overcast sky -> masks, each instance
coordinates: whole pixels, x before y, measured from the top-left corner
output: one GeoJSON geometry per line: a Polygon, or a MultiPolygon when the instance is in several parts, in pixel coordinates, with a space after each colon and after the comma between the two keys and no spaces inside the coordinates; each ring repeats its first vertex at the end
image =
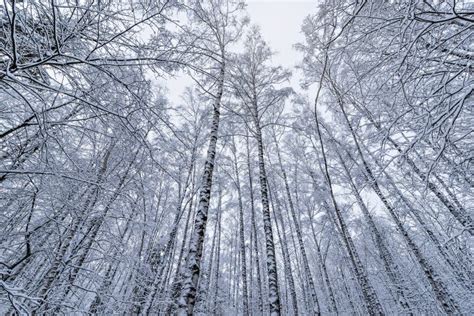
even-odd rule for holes
{"type": "MultiPolygon", "coordinates": [[[[317,4],[317,0],[246,0],[248,5],[247,10],[251,20],[251,23],[259,25],[264,39],[276,53],[273,57],[274,64],[283,66],[292,69],[301,59],[301,54],[293,49],[293,45],[304,40],[304,37],[300,31],[301,25],[304,18],[309,14],[315,12],[317,4]]],[[[180,98],[185,87],[194,84],[190,78],[177,77],[177,78],[165,80],[170,93],[169,100],[176,100],[180,98]]],[[[292,83],[293,88],[297,86],[299,78],[298,74],[294,72],[292,83]]]]}
{"type": "Polygon", "coordinates": [[[274,57],[275,63],[291,68],[301,59],[301,55],[293,49],[293,45],[298,42],[302,42],[304,38],[300,31],[302,22],[305,17],[316,10],[317,1],[313,0],[248,0],[248,11],[252,23],[260,25],[262,34],[264,38],[272,49],[278,52],[274,57]]]}
{"type": "Polygon", "coordinates": [[[298,91],[299,83],[301,76],[299,72],[294,70],[294,66],[300,62],[302,58],[302,54],[294,49],[293,45],[304,40],[304,36],[301,32],[301,26],[304,19],[307,15],[315,12],[317,7],[317,0],[247,0],[248,5],[247,9],[251,19],[251,23],[259,25],[264,39],[276,54],[272,57],[275,65],[281,65],[292,70],[293,74],[291,81],[291,86],[298,91]]]}

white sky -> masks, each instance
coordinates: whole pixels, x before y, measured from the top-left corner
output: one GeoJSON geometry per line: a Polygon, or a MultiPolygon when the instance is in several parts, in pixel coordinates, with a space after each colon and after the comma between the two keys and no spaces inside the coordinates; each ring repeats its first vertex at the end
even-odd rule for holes
{"type": "Polygon", "coordinates": [[[300,31],[303,20],[308,14],[315,12],[317,5],[317,0],[247,0],[248,5],[247,9],[251,19],[251,23],[260,25],[263,37],[272,49],[278,53],[273,58],[275,63],[291,68],[301,59],[301,55],[293,49],[293,45],[298,42],[302,42],[304,38],[300,31]]]}
{"type": "MultiPolygon", "coordinates": [[[[302,58],[301,54],[294,50],[293,45],[304,40],[304,36],[301,34],[300,30],[303,20],[307,15],[316,11],[317,5],[317,0],[247,0],[247,10],[251,20],[251,24],[255,24],[259,25],[264,39],[276,53],[273,57],[274,64],[283,66],[292,69],[302,58]]],[[[170,100],[178,100],[186,86],[194,84],[189,78],[180,77],[167,80],[166,85],[168,86],[170,94],[169,96],[170,100]]],[[[292,81],[293,88],[297,86],[299,76],[295,71],[292,81]]]]}
{"type": "Polygon", "coordinates": [[[259,25],[264,39],[270,47],[275,53],[273,57],[273,63],[276,65],[281,65],[292,70],[293,74],[291,81],[291,85],[296,91],[300,91],[298,88],[301,74],[293,68],[302,60],[302,54],[294,49],[293,45],[299,42],[304,42],[304,36],[301,32],[301,28],[304,18],[308,15],[316,12],[318,0],[247,0],[248,5],[247,10],[251,19],[251,23],[259,25]]]}

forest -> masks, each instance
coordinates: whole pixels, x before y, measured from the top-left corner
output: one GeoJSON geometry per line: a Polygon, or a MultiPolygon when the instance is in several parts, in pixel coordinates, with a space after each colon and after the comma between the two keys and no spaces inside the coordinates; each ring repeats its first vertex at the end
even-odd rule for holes
{"type": "Polygon", "coordinates": [[[474,315],[474,1],[446,0],[313,0],[313,9],[298,25],[304,40],[292,42],[300,57],[292,69],[275,63],[276,52],[265,39],[258,21],[250,19],[247,2],[236,0],[2,0],[0,8],[0,315],[474,315]],[[178,97],[172,82],[185,84],[178,97]]]}

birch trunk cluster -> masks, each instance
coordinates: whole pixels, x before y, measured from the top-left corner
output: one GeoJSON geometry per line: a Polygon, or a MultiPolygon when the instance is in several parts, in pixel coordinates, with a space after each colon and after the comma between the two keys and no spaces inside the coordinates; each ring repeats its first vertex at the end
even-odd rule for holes
{"type": "Polygon", "coordinates": [[[301,57],[290,70],[274,63],[275,53],[256,24],[250,23],[245,3],[237,0],[24,1],[10,0],[0,3],[0,315],[469,315],[474,313],[473,196],[474,105],[473,46],[474,5],[468,1],[431,1],[319,0],[300,25],[305,40],[295,45],[301,57]],[[186,83],[181,92],[172,82],[186,83]]]}

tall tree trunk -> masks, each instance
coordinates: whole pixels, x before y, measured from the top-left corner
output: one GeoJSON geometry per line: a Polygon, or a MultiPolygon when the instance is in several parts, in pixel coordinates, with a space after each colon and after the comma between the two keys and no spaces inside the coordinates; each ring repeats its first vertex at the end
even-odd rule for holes
{"type": "MultiPolygon", "coordinates": [[[[213,293],[210,293],[212,280],[212,275],[214,259],[216,255],[216,250],[217,228],[219,223],[218,218],[219,214],[216,214],[215,224],[214,227],[214,231],[211,244],[207,270],[205,274],[206,279],[201,281],[199,285],[200,287],[200,293],[198,293],[198,304],[203,305],[207,302],[212,301],[212,297],[213,293]]],[[[202,308],[204,310],[209,313],[209,308],[208,310],[207,306],[202,308]]]]}
{"type": "Polygon", "coordinates": [[[294,279],[292,266],[288,247],[288,243],[285,230],[284,231],[285,224],[281,212],[280,203],[277,198],[277,197],[272,194],[271,199],[272,208],[274,212],[275,216],[275,226],[277,230],[278,239],[280,240],[281,248],[283,256],[283,262],[285,270],[285,277],[287,281],[288,285],[287,294],[289,291],[289,295],[291,298],[293,308],[292,314],[297,315],[299,314],[298,300],[297,298],[294,279]],[[273,202],[275,202],[276,208],[273,202]]]}
{"type": "Polygon", "coordinates": [[[410,249],[415,256],[425,275],[433,291],[438,302],[444,311],[449,314],[455,314],[460,313],[459,307],[452,297],[443,281],[431,265],[426,259],[405,228],[394,209],[380,189],[378,182],[369,166],[359,145],[358,139],[346,113],[341,99],[338,103],[356,146],[356,148],[362,162],[366,178],[369,184],[385,206],[396,225],[397,229],[400,233],[410,249]]]}
{"type": "Polygon", "coordinates": [[[384,313],[375,291],[371,285],[365,270],[363,266],[351,237],[347,226],[345,222],[335,197],[331,177],[329,171],[324,144],[321,132],[317,108],[319,100],[319,97],[323,82],[323,77],[325,74],[328,61],[328,56],[326,51],[322,75],[314,103],[314,118],[316,125],[316,131],[319,141],[321,149],[321,153],[323,162],[322,171],[327,183],[330,197],[333,204],[333,209],[340,228],[341,234],[353,266],[354,271],[361,287],[367,309],[370,315],[383,315],[384,313]]]}
{"type": "Polygon", "coordinates": [[[269,203],[267,177],[265,167],[263,142],[261,129],[259,119],[257,115],[257,105],[255,101],[254,106],[254,119],[256,139],[257,140],[260,180],[262,211],[265,236],[267,269],[268,277],[269,299],[270,316],[280,315],[280,301],[278,283],[278,278],[276,257],[276,253],[274,243],[270,210],[269,203]]]}
{"type": "MultiPolygon", "coordinates": [[[[386,138],[392,145],[404,158],[410,167],[417,175],[422,181],[426,183],[428,188],[441,202],[449,211],[453,216],[466,230],[466,231],[472,235],[474,235],[474,223],[471,217],[460,209],[449,200],[436,185],[436,184],[429,180],[425,174],[416,164],[402,149],[398,143],[390,136],[386,136],[386,138]]],[[[380,131],[385,133],[380,123],[379,123],[374,119],[372,113],[364,106],[357,103],[359,102],[355,102],[356,107],[360,112],[364,113],[370,122],[380,131]]]]}
{"type": "MultiPolygon", "coordinates": [[[[119,182],[116,189],[114,191],[112,196],[109,200],[101,213],[95,218],[91,222],[90,236],[85,235],[88,239],[87,243],[84,247],[78,259],[73,268],[69,277],[69,282],[64,292],[63,299],[66,299],[70,292],[78,276],[80,271],[83,267],[86,259],[91,249],[93,244],[96,240],[98,234],[113,204],[119,196],[132,167],[138,154],[139,150],[137,150],[133,156],[125,170],[124,174],[120,178],[119,182]]],[[[60,312],[57,309],[55,313],[60,312]]]]}
{"type": "Polygon", "coordinates": [[[314,222],[313,217],[311,214],[310,209],[307,209],[308,215],[310,219],[310,226],[315,246],[315,250],[320,267],[321,273],[321,277],[324,281],[328,292],[329,302],[329,312],[337,314],[338,310],[336,301],[332,284],[327,270],[326,261],[323,257],[318,239],[317,238],[316,230],[314,226],[314,222]]]}
{"type": "Polygon", "coordinates": [[[276,137],[274,139],[279,163],[283,178],[288,203],[290,212],[295,228],[300,252],[302,256],[303,261],[303,265],[306,277],[309,284],[312,299],[313,309],[312,313],[316,315],[320,314],[320,309],[313,277],[310,268],[308,258],[307,256],[303,239],[303,235],[301,230],[294,206],[293,201],[291,194],[287,176],[286,171],[283,165],[280,151],[276,137]]]}
{"type": "Polygon", "coordinates": [[[51,291],[53,284],[60,275],[62,264],[65,260],[65,257],[73,239],[80,228],[86,215],[96,204],[99,196],[99,186],[103,181],[104,177],[108,167],[108,163],[112,149],[114,145],[113,142],[107,149],[98,172],[97,181],[98,185],[91,187],[86,199],[81,210],[78,212],[78,216],[72,219],[70,227],[66,232],[66,234],[54,256],[54,259],[51,266],[46,273],[37,292],[37,297],[40,297],[41,303],[33,309],[33,313],[48,310],[48,300],[51,294],[51,291]]]}
{"type": "Polygon", "coordinates": [[[336,150],[339,161],[345,173],[348,182],[351,188],[353,194],[356,198],[357,203],[363,214],[369,227],[370,231],[373,236],[379,255],[382,260],[384,268],[391,283],[391,285],[395,287],[397,302],[403,309],[404,313],[411,314],[410,304],[408,300],[409,292],[402,274],[399,267],[395,261],[386,244],[385,240],[376,225],[374,220],[362,198],[353,180],[349,170],[340,153],[336,150]]]}
{"type": "Polygon", "coordinates": [[[259,239],[257,231],[255,206],[254,200],[252,168],[251,163],[250,156],[249,139],[247,134],[246,140],[247,154],[247,165],[248,173],[249,189],[251,212],[251,224],[254,238],[253,239],[254,243],[253,247],[255,252],[256,269],[258,297],[258,304],[259,312],[264,313],[262,281],[261,272],[260,257],[258,244],[259,239]]]}
{"type": "Polygon", "coordinates": [[[220,254],[221,249],[220,244],[221,246],[221,231],[222,221],[221,223],[222,215],[222,191],[220,185],[219,187],[218,211],[218,215],[217,222],[218,220],[217,229],[217,242],[216,257],[216,261],[214,275],[214,281],[215,285],[214,292],[214,297],[212,301],[212,306],[211,313],[219,314],[217,311],[218,307],[219,296],[220,290],[219,292],[220,286],[219,287],[220,277],[220,258],[221,252],[220,254]]]}
{"type": "Polygon", "coordinates": [[[423,212],[415,207],[400,190],[394,180],[385,169],[381,167],[379,163],[369,152],[369,156],[374,160],[378,167],[382,170],[387,182],[391,187],[394,192],[408,209],[410,213],[409,213],[416,221],[436,248],[443,259],[452,270],[458,282],[469,291],[472,289],[474,280],[470,275],[472,273],[472,269],[469,271],[460,267],[447,251],[448,250],[439,239],[422,216],[423,212]]]}
{"type": "MultiPolygon", "coordinates": [[[[173,259],[176,242],[176,238],[178,234],[179,224],[186,209],[186,204],[183,205],[188,191],[194,168],[196,147],[193,147],[191,155],[191,159],[186,177],[184,188],[181,191],[179,188],[178,206],[173,223],[173,225],[164,249],[152,249],[152,259],[150,263],[151,269],[153,276],[152,282],[147,282],[141,291],[141,295],[137,297],[138,299],[142,298],[143,300],[140,304],[135,306],[135,313],[140,314],[142,310],[147,314],[150,313],[154,300],[157,294],[158,289],[163,287],[166,283],[169,270],[173,263],[173,259]],[[168,264],[166,265],[165,259],[168,259],[168,264]]],[[[193,199],[192,192],[188,202],[189,202],[193,199]]]]}
{"type": "MultiPolygon", "coordinates": [[[[104,305],[106,305],[106,298],[112,291],[111,287],[116,273],[120,264],[120,262],[114,265],[111,261],[109,264],[101,284],[97,290],[94,298],[89,308],[89,313],[93,315],[100,313],[104,313],[104,305]]],[[[127,220],[124,230],[121,236],[121,245],[126,244],[127,240],[127,235],[129,230],[131,226],[130,224],[136,212],[132,211],[131,216],[127,220]]],[[[111,258],[116,258],[119,253],[118,248],[114,248],[111,258]]]]}
{"type": "Polygon", "coordinates": [[[201,260],[206,228],[212,185],[212,179],[214,167],[219,128],[221,99],[223,94],[224,85],[225,65],[222,59],[218,83],[218,90],[214,104],[213,109],[212,127],[211,128],[210,137],[201,185],[198,206],[194,223],[194,229],[191,238],[190,247],[186,259],[186,265],[182,271],[181,282],[181,289],[176,302],[178,306],[178,315],[192,315],[195,303],[197,288],[200,274],[201,260]]]}
{"type": "Polygon", "coordinates": [[[236,152],[235,141],[232,137],[232,147],[234,162],[235,181],[235,185],[237,189],[238,196],[239,210],[239,218],[240,248],[242,281],[243,299],[243,315],[249,315],[248,287],[247,278],[247,273],[245,237],[244,220],[244,214],[240,181],[239,171],[237,161],[237,156],[236,152]]]}

